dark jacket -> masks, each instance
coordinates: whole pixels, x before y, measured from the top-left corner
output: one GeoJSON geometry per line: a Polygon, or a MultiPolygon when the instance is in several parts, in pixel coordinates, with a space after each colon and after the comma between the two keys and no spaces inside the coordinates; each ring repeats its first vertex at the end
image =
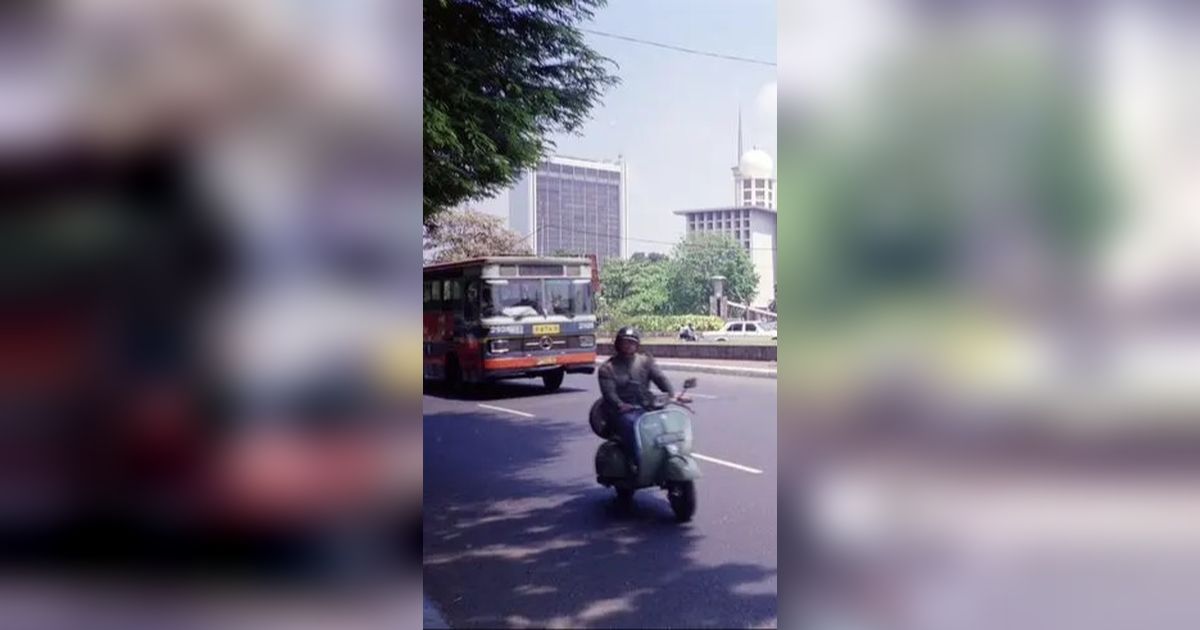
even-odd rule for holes
{"type": "Polygon", "coordinates": [[[657,365],[652,356],[640,353],[632,357],[614,356],[601,366],[598,375],[601,392],[607,406],[612,410],[616,410],[621,402],[643,407],[649,407],[654,403],[654,397],[650,389],[651,381],[665,392],[674,396],[673,386],[657,365]]]}

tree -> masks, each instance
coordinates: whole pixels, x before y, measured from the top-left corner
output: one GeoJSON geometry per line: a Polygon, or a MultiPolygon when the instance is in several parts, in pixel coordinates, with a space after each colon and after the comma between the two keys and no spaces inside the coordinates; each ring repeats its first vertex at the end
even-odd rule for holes
{"type": "Polygon", "coordinates": [[[605,89],[617,82],[606,66],[613,63],[589,49],[576,25],[589,19],[606,0],[424,0],[424,192],[423,215],[427,221],[440,212],[467,201],[489,197],[515,182],[523,171],[535,166],[553,144],[546,138],[551,134],[577,131],[605,89]]]}
{"type": "Polygon", "coordinates": [[[495,216],[472,210],[454,210],[441,213],[425,226],[424,250],[426,262],[446,262],[488,256],[511,255],[528,255],[532,251],[523,236],[505,227],[503,220],[495,216]]]}
{"type": "Polygon", "coordinates": [[[756,294],[759,276],[746,249],[735,240],[723,234],[701,233],[692,235],[676,245],[670,257],[668,287],[671,312],[677,314],[698,314],[707,312],[711,287],[711,278],[718,275],[726,277],[726,295],[733,301],[749,304],[756,294]]]}
{"type": "Polygon", "coordinates": [[[601,270],[601,284],[606,307],[615,315],[653,315],[670,314],[670,303],[668,287],[671,278],[669,265],[664,261],[650,262],[644,258],[627,260],[609,260],[601,270]]]}

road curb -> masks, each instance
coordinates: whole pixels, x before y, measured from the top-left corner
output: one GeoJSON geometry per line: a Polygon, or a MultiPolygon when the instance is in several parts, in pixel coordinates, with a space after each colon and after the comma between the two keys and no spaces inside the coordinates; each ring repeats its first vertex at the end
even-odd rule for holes
{"type": "Polygon", "coordinates": [[[441,614],[427,596],[425,596],[423,607],[423,628],[428,629],[448,630],[450,627],[441,614]]]}
{"type": "MultiPolygon", "coordinates": [[[[777,370],[772,368],[755,368],[736,366],[726,366],[691,363],[659,359],[655,362],[665,370],[686,372],[773,379],[777,379],[777,370]]],[[[603,364],[608,358],[597,358],[597,364],[603,364]]]]}

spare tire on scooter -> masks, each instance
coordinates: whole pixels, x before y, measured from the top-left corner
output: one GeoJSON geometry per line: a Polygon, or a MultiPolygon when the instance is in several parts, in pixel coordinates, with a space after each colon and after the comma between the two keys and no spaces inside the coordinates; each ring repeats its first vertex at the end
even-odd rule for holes
{"type": "Polygon", "coordinates": [[[598,399],[592,406],[589,412],[589,423],[594,433],[599,437],[603,439],[610,439],[612,436],[612,431],[607,422],[607,413],[604,407],[603,399],[598,399]]]}

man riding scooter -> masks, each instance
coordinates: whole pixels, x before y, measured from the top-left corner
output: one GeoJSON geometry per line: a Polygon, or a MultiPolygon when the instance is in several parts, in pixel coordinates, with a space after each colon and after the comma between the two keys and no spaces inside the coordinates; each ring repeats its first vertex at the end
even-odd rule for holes
{"type": "Polygon", "coordinates": [[[598,373],[599,384],[608,415],[614,426],[631,467],[631,473],[636,477],[640,458],[637,445],[636,428],[639,417],[654,404],[654,396],[650,390],[651,382],[668,395],[682,402],[691,402],[682,394],[676,396],[670,382],[651,356],[640,352],[640,335],[634,327],[622,327],[614,339],[615,352],[613,357],[603,364],[598,373]]]}

